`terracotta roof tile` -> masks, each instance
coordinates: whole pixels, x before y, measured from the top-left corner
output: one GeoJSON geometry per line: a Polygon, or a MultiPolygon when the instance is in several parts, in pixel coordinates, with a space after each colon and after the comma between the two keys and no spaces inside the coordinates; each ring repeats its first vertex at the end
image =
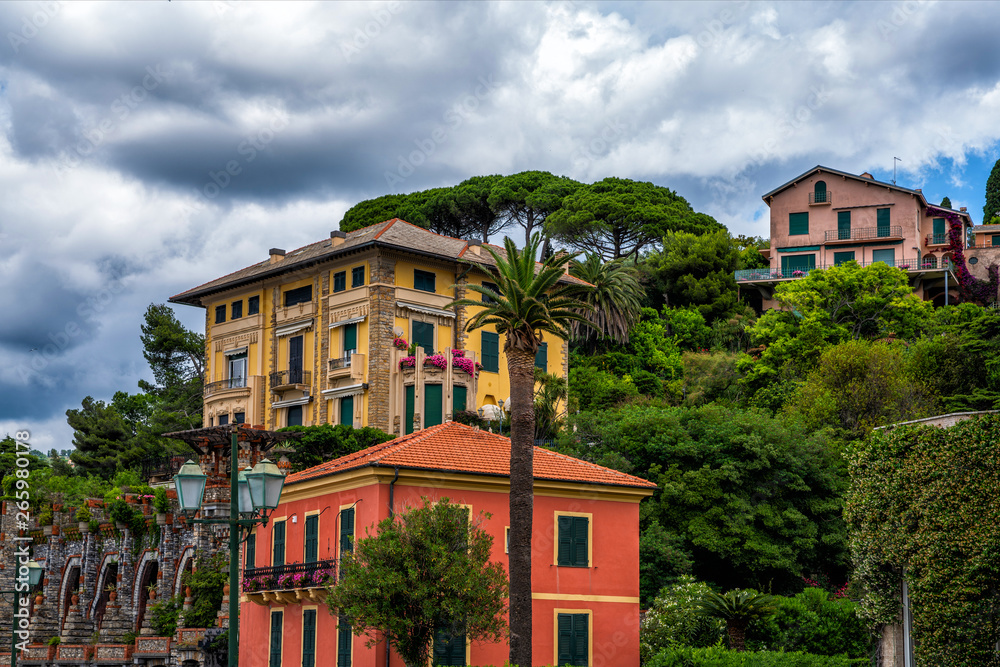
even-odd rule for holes
{"type": "MultiPolygon", "coordinates": [[[[508,438],[454,422],[446,422],[318,465],[287,477],[286,485],[370,466],[433,470],[462,473],[502,476],[509,476],[510,442],[508,438]]],[[[655,484],[646,480],[535,446],[534,463],[534,479],[589,483],[603,485],[648,488],[657,488],[655,484]]]]}

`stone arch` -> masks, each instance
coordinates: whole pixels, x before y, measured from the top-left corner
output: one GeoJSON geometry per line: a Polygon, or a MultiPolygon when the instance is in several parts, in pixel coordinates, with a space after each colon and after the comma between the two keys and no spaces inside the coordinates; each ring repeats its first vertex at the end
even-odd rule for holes
{"type": "Polygon", "coordinates": [[[181,556],[178,561],[178,565],[175,573],[173,585],[173,595],[179,595],[182,591],[183,587],[182,582],[182,576],[185,571],[194,569],[193,568],[195,550],[193,546],[189,546],[184,548],[181,556]]]}
{"type": "Polygon", "coordinates": [[[82,557],[78,555],[68,557],[63,567],[62,574],[62,578],[59,590],[59,606],[61,622],[65,620],[71,603],[71,597],[72,591],[76,590],[80,584],[82,572],[82,557]]]}
{"type": "Polygon", "coordinates": [[[133,583],[132,600],[135,613],[135,628],[136,632],[141,627],[147,606],[149,597],[146,587],[152,583],[156,583],[159,572],[158,551],[154,549],[146,549],[143,554],[136,568],[136,575],[133,583]]]}
{"type": "Polygon", "coordinates": [[[118,585],[119,561],[117,552],[111,552],[105,554],[99,567],[94,595],[87,614],[88,618],[100,620],[103,616],[110,594],[104,589],[111,584],[118,585]]]}

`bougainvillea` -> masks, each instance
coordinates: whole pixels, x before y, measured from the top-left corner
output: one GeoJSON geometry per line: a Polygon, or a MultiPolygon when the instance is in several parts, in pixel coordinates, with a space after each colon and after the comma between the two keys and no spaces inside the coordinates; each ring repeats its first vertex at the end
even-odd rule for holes
{"type": "Polygon", "coordinates": [[[393,346],[401,350],[406,350],[410,344],[403,338],[398,336],[393,339],[393,346]]]}
{"type": "Polygon", "coordinates": [[[846,500],[845,516],[851,532],[850,542],[856,578],[866,592],[861,604],[862,615],[874,626],[900,622],[903,576],[907,580],[918,664],[958,666],[996,664],[995,647],[1000,636],[1000,457],[1000,415],[988,415],[964,421],[946,430],[930,426],[907,426],[876,432],[847,452],[852,484],[846,500]]]}
{"type": "Polygon", "coordinates": [[[948,221],[949,229],[948,233],[949,245],[955,270],[959,285],[967,300],[975,301],[985,305],[993,303],[997,299],[998,286],[1000,286],[1000,269],[994,264],[987,269],[990,280],[981,280],[972,275],[966,264],[964,253],[965,245],[964,232],[965,228],[961,216],[955,211],[928,206],[926,214],[930,216],[943,217],[948,221]]]}
{"type": "Polygon", "coordinates": [[[416,356],[408,356],[400,359],[399,364],[399,369],[410,368],[415,367],[416,361],[416,356]]]}

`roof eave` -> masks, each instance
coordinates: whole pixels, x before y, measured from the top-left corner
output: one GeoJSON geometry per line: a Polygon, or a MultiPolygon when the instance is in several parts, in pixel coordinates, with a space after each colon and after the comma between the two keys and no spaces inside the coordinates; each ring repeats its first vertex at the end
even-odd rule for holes
{"type": "Polygon", "coordinates": [[[929,205],[922,192],[902,187],[897,185],[863,177],[862,176],[827,167],[818,164],[817,166],[803,173],[769,192],[762,195],[762,200],[769,204],[768,199],[780,192],[792,186],[815,173],[821,171],[867,183],[873,184],[907,193],[919,197],[925,207],[929,205]]]}

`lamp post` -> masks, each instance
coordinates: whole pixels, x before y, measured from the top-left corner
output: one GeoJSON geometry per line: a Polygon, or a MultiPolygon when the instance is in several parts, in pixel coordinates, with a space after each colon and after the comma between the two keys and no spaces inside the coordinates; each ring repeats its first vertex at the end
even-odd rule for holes
{"type": "MultiPolygon", "coordinates": [[[[11,667],[17,667],[17,630],[21,616],[20,609],[21,595],[27,596],[31,590],[41,580],[42,570],[41,566],[34,560],[25,561],[26,556],[21,556],[18,560],[18,565],[15,569],[15,586],[13,590],[0,591],[4,595],[11,594],[13,598],[13,613],[11,617],[11,667]],[[25,586],[25,579],[27,579],[27,586],[25,586]]],[[[27,623],[27,614],[24,619],[27,623]]]]}
{"type": "MultiPolygon", "coordinates": [[[[262,460],[252,469],[248,468],[237,473],[238,449],[238,434],[234,431],[231,436],[230,481],[230,513],[228,519],[193,519],[192,523],[229,525],[230,573],[228,667],[238,667],[239,608],[238,582],[239,566],[239,546],[243,538],[242,532],[248,533],[257,524],[266,525],[268,514],[276,508],[279,502],[285,478],[275,464],[267,459],[262,460]]],[[[181,510],[192,515],[201,508],[207,478],[197,463],[188,460],[180,469],[174,479],[181,510]]]]}

